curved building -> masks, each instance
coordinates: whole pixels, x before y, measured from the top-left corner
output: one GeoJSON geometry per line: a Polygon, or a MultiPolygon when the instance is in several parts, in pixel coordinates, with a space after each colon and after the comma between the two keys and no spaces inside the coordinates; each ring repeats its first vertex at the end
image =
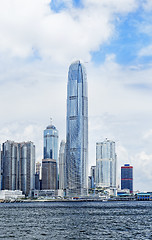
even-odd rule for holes
{"type": "Polygon", "coordinates": [[[67,120],[66,143],[66,167],[67,173],[66,171],[67,179],[67,195],[76,196],[81,196],[87,194],[87,177],[88,171],[87,173],[88,153],[88,104],[87,83],[87,79],[85,70],[84,66],[79,62],[81,61],[76,61],[70,65],[69,70],[68,76],[67,95],[67,120]]]}
{"type": "Polygon", "coordinates": [[[51,124],[52,125],[47,126],[45,130],[44,131],[44,158],[42,161],[42,189],[58,189],[58,171],[59,167],[58,158],[58,131],[55,126],[51,124]]]}
{"type": "Polygon", "coordinates": [[[44,131],[44,159],[53,159],[57,161],[58,163],[58,131],[54,125],[49,125],[49,127],[48,125],[44,131]]]}

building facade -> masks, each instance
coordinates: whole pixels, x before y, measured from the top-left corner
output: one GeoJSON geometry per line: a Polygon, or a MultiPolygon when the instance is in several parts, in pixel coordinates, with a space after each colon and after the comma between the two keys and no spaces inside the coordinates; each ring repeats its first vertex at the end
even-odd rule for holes
{"type": "Polygon", "coordinates": [[[115,151],[115,142],[114,142],[107,139],[105,141],[96,143],[96,185],[97,187],[108,188],[116,188],[116,165],[117,159],[115,151]]]}
{"type": "Polygon", "coordinates": [[[59,169],[58,154],[58,131],[55,126],[51,124],[52,125],[47,126],[45,130],[44,131],[44,158],[42,161],[42,189],[57,189],[58,187],[58,173],[59,169]],[[46,173],[47,175],[44,174],[46,173]],[[50,175],[53,174],[52,176],[50,175]],[[54,182],[49,182],[52,181],[54,182]],[[47,168],[48,166],[48,170],[47,168]],[[45,160],[47,161],[44,161],[45,160]]]}
{"type": "Polygon", "coordinates": [[[65,149],[66,151],[66,146],[65,141],[62,140],[60,144],[59,157],[59,189],[66,189],[66,153],[65,149]]]}
{"type": "Polygon", "coordinates": [[[123,164],[125,165],[121,167],[121,187],[122,191],[124,189],[129,189],[132,194],[133,190],[133,166],[130,166],[130,164],[123,164]]]}
{"type": "Polygon", "coordinates": [[[56,160],[57,163],[58,161],[58,131],[55,126],[51,124],[52,125],[47,126],[45,130],[44,131],[44,159],[52,159],[56,160]]]}
{"type": "Polygon", "coordinates": [[[27,142],[17,143],[13,141],[7,141],[3,143],[2,156],[2,172],[3,170],[2,179],[2,189],[5,190],[19,190],[23,191],[24,194],[29,195],[31,190],[35,190],[35,145],[31,142],[27,142]]]}
{"type": "Polygon", "coordinates": [[[70,65],[68,74],[67,97],[67,118],[66,141],[66,162],[67,190],[67,194],[71,196],[79,196],[87,194],[87,179],[88,171],[87,167],[88,163],[88,102],[87,83],[87,79],[85,70],[84,66],[79,62],[81,61],[76,61],[70,65]]]}
{"type": "Polygon", "coordinates": [[[96,166],[91,166],[91,170],[92,182],[92,187],[94,188],[96,184],[96,166]]]}
{"type": "Polygon", "coordinates": [[[55,159],[43,159],[42,162],[42,190],[56,190],[58,186],[57,179],[57,163],[55,159]]]}

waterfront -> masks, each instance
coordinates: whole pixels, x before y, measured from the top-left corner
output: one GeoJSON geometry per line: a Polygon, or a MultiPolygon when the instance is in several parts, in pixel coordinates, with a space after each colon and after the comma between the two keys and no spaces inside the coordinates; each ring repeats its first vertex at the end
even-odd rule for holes
{"type": "Polygon", "coordinates": [[[135,201],[131,202],[60,202],[25,203],[4,203],[0,204],[0,238],[3,239],[76,239],[141,239],[152,239],[152,202],[138,202],[135,201]]]}

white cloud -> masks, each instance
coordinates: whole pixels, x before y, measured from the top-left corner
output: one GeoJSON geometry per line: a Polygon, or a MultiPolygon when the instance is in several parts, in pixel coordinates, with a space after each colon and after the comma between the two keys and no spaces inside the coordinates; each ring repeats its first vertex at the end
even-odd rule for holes
{"type": "Polygon", "coordinates": [[[145,47],[140,50],[138,55],[141,57],[146,56],[152,56],[152,45],[149,45],[145,47]]]}

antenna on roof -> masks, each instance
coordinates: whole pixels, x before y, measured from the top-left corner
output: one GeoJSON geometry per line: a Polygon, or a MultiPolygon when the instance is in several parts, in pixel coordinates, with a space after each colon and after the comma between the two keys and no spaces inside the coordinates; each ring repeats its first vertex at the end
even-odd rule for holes
{"type": "Polygon", "coordinates": [[[50,117],[50,125],[52,125],[52,117],[50,117]]]}

